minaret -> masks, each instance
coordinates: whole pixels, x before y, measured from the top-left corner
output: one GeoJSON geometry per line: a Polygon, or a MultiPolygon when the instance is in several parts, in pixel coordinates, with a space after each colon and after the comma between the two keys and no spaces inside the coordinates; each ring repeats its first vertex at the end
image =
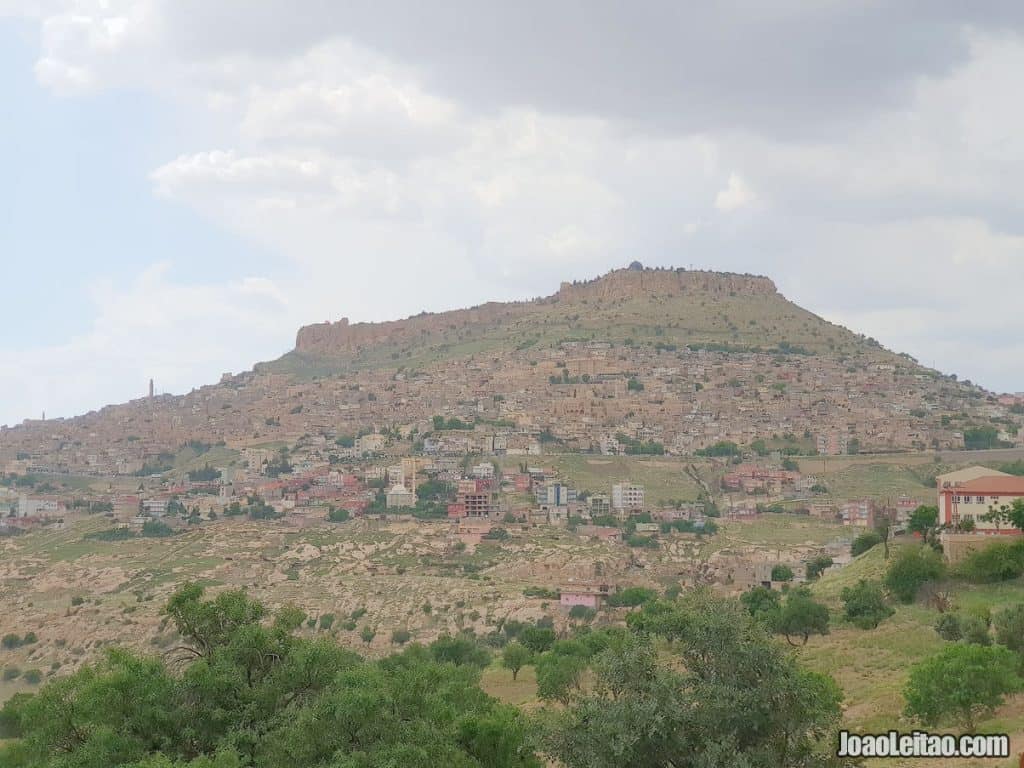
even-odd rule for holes
{"type": "Polygon", "coordinates": [[[149,381],[149,399],[153,399],[154,395],[154,380],[151,378],[149,381]]]}

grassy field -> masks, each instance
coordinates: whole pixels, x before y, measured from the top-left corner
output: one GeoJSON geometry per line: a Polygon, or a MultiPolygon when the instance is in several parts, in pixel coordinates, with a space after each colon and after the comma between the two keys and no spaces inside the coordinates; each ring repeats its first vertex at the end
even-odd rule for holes
{"type": "MultiPolygon", "coordinates": [[[[620,482],[633,482],[644,486],[647,502],[657,504],[672,499],[695,500],[701,488],[683,470],[694,462],[670,457],[604,456],[573,454],[552,454],[541,457],[529,457],[528,463],[552,467],[581,491],[610,494],[612,484],[620,482]]],[[[514,471],[525,458],[509,457],[502,461],[503,471],[514,471]]]]}
{"type": "MultiPolygon", "coordinates": [[[[872,733],[890,729],[911,730],[917,725],[903,716],[903,689],[911,666],[921,659],[939,651],[945,643],[933,629],[939,612],[920,605],[896,606],[896,614],[871,631],[858,630],[842,623],[841,590],[862,578],[877,579],[884,575],[885,565],[882,547],[875,547],[842,570],[827,575],[813,587],[815,594],[830,606],[833,616],[832,634],[814,638],[796,653],[809,666],[832,675],[841,685],[846,697],[845,721],[852,731],[872,733]]],[[[1013,582],[993,585],[954,584],[954,609],[984,606],[992,610],[1024,601],[1024,579],[1013,582]]],[[[978,733],[1010,733],[1015,752],[1024,751],[1024,694],[1010,700],[991,717],[980,722],[977,728],[978,733]]],[[[946,761],[943,765],[967,766],[999,764],[994,762],[946,761]]],[[[878,760],[873,763],[879,766],[897,766],[905,763],[878,760]]],[[[917,760],[905,765],[924,765],[928,763],[917,760]]],[[[950,730],[949,723],[937,730],[950,730]]]]}

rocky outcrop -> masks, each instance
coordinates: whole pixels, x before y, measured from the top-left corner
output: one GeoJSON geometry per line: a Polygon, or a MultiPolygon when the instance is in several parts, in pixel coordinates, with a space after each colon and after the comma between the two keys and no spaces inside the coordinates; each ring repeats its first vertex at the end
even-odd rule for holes
{"type": "Polygon", "coordinates": [[[777,293],[774,283],[767,277],[700,271],[630,268],[617,270],[590,281],[562,284],[558,292],[550,297],[529,302],[490,303],[467,309],[438,313],[424,313],[402,320],[374,323],[350,323],[348,319],[305,326],[297,334],[296,351],[303,354],[332,357],[354,354],[361,347],[384,343],[414,342],[444,331],[470,326],[477,328],[498,325],[527,315],[534,307],[556,303],[571,303],[597,301],[608,302],[646,296],[663,296],[684,295],[701,292],[716,295],[771,295],[777,293]]]}

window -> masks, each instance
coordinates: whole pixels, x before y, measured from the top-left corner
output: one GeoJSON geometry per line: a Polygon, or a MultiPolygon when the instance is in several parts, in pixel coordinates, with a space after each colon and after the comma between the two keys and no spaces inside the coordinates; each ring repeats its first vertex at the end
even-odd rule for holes
{"type": "Polygon", "coordinates": [[[980,495],[976,497],[975,502],[978,504],[983,504],[985,501],[985,497],[980,495]]]}
{"type": "Polygon", "coordinates": [[[954,503],[961,503],[961,496],[957,495],[955,496],[954,497],[954,503]]]}

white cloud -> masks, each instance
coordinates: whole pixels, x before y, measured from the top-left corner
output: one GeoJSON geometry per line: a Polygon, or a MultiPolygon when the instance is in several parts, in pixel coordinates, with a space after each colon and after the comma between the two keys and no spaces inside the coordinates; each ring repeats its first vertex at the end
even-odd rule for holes
{"type": "MultiPolygon", "coordinates": [[[[971,29],[955,36],[964,51],[900,79],[900,103],[864,111],[827,135],[779,137],[779,121],[761,131],[746,117],[732,126],[687,133],[670,120],[651,131],[649,122],[623,120],[619,110],[560,108],[526,90],[518,77],[494,85],[497,101],[460,96],[425,60],[370,46],[372,35],[344,37],[348,25],[299,21],[285,30],[267,4],[239,18],[220,4],[179,5],[153,0],[65,0],[42,12],[37,78],[48,89],[80,92],[124,88],[146,91],[172,107],[191,131],[157,167],[147,169],[157,196],[186,206],[278,259],[280,277],[206,286],[178,286],[159,270],[126,289],[111,288],[98,303],[95,331],[28,360],[37,376],[55,359],[92,360],[98,380],[89,397],[101,398],[103,371],[122,369],[121,349],[146,338],[170,360],[191,354],[175,340],[204,323],[225,339],[264,304],[275,323],[247,333],[244,348],[213,347],[199,355],[207,366],[223,351],[234,367],[275,356],[300,323],[340,317],[377,319],[549,292],[563,279],[585,278],[630,261],[752,271],[770,274],[792,299],[926,360],[932,350],[957,357],[946,368],[1010,389],[1024,374],[1024,363],[994,338],[1022,331],[1012,290],[1024,280],[1019,224],[1024,201],[1018,182],[1024,169],[1024,107],[1015,95],[1024,52],[1020,37],[971,29]],[[172,298],[187,307],[211,301],[221,309],[178,321],[166,302],[172,298]],[[147,279],[159,301],[141,306],[147,279]],[[112,304],[134,307],[130,314],[107,315],[112,304]],[[124,326],[123,337],[107,329],[112,317],[124,326]],[[999,354],[965,354],[972,344],[999,354]]],[[[201,383],[209,378],[188,366],[180,380],[201,383]]]]}
{"type": "Polygon", "coordinates": [[[224,370],[244,370],[270,348],[282,353],[290,347],[300,313],[278,284],[264,278],[243,278],[219,284],[186,284],[171,278],[169,263],[151,264],[125,285],[106,280],[97,281],[89,288],[96,315],[87,330],[61,344],[39,348],[11,350],[0,356],[0,423],[15,423],[29,415],[68,416],[143,395],[149,378],[155,378],[158,391],[183,392],[199,383],[213,381],[224,370]]]}
{"type": "Polygon", "coordinates": [[[756,198],[755,194],[744,180],[733,172],[729,177],[725,188],[721,189],[715,197],[715,206],[718,210],[728,213],[751,204],[756,198]]]}

